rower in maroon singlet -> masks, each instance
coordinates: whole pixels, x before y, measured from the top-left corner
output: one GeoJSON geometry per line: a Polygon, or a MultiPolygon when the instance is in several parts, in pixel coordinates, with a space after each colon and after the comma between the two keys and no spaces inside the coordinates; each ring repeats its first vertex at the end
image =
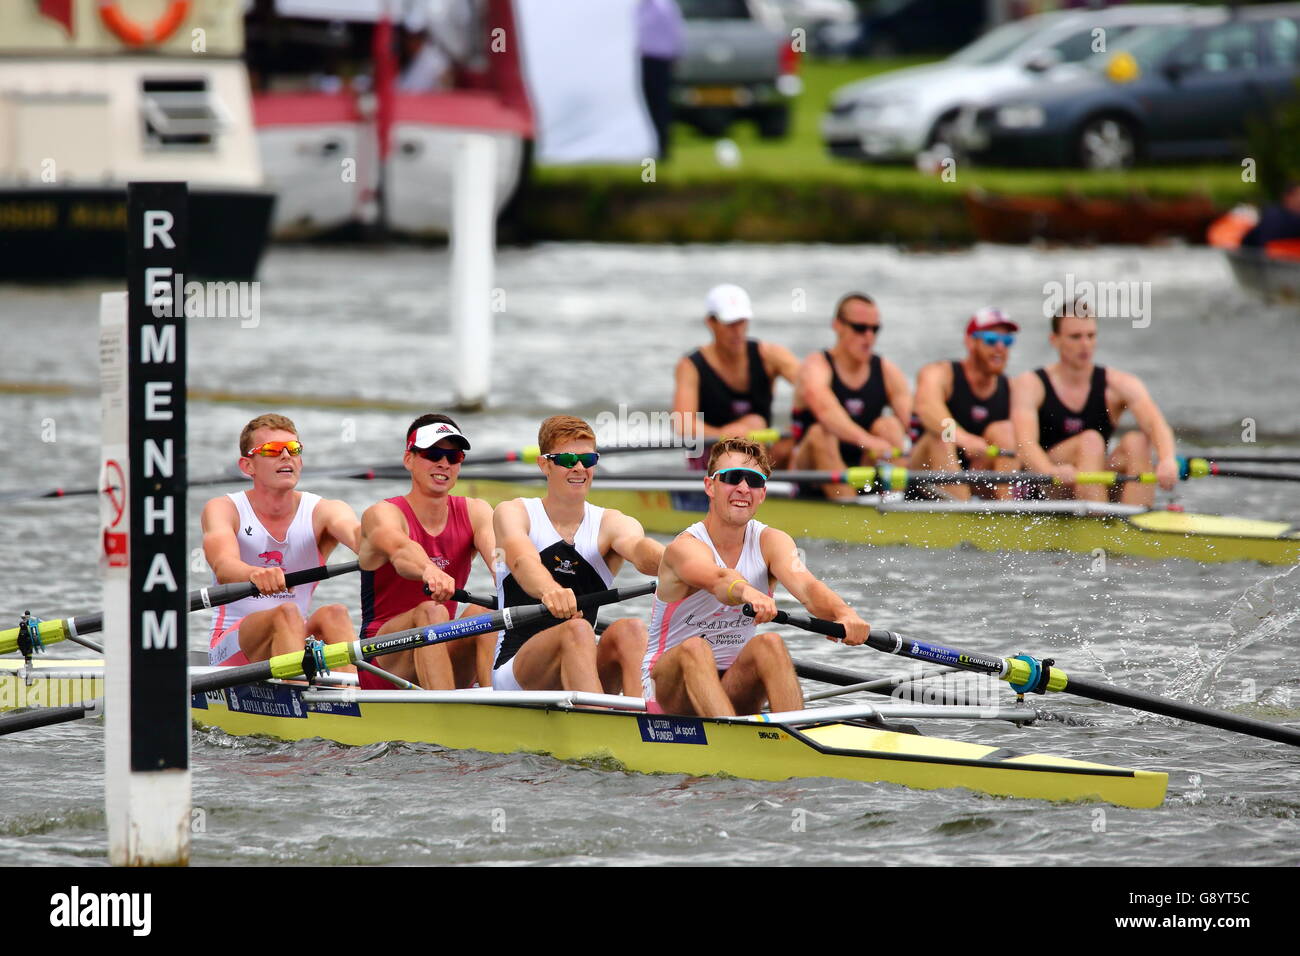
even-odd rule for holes
{"type": "MultiPolygon", "coordinates": [[[[373,504],[362,516],[359,555],[361,570],[362,637],[367,637],[448,622],[457,612],[452,593],[466,584],[476,550],[491,573],[494,545],[491,507],[483,500],[450,495],[470,443],[449,416],[430,413],[415,420],[408,429],[403,463],[412,476],[409,493],[373,504]]],[[[491,663],[497,635],[487,634],[382,656],[375,663],[392,673],[432,691],[491,684],[491,663]]],[[[392,689],[395,685],[363,670],[359,673],[360,687],[367,689],[392,689]]],[[[461,617],[484,613],[488,609],[468,604],[461,617]]]]}
{"type": "MultiPolygon", "coordinates": [[[[1124,473],[1148,472],[1155,454],[1157,483],[1165,490],[1172,490],[1178,475],[1173,432],[1138,376],[1094,364],[1097,329],[1096,319],[1066,306],[1053,317],[1049,342],[1058,352],[1058,362],[1020,375],[1012,382],[1011,413],[1021,459],[1028,470],[1058,476],[1079,499],[1105,501],[1107,486],[1095,484],[1072,485],[1077,472],[1111,470],[1124,473]],[[1140,429],[1123,434],[1113,452],[1107,454],[1109,442],[1125,409],[1131,410],[1140,429]]],[[[1148,484],[1129,482],[1116,486],[1121,503],[1152,505],[1155,489],[1148,484]]]]}

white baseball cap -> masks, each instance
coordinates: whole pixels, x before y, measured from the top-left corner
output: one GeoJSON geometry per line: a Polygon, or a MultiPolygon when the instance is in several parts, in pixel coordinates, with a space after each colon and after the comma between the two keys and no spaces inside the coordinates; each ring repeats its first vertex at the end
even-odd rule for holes
{"type": "Polygon", "coordinates": [[[732,284],[722,284],[711,289],[706,298],[706,314],[713,317],[726,324],[752,319],[753,312],[749,296],[742,287],[732,284]]]}
{"type": "Polygon", "coordinates": [[[439,421],[423,425],[410,436],[407,443],[407,449],[425,450],[434,447],[440,440],[449,439],[466,451],[471,447],[469,441],[455,426],[448,423],[439,421]]]}

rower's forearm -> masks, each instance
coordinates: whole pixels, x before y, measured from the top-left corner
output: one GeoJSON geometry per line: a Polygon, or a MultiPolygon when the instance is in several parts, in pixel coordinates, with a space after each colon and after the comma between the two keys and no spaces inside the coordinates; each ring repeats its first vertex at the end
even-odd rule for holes
{"type": "Polygon", "coordinates": [[[557,582],[546,569],[539,557],[525,556],[516,560],[510,570],[516,582],[531,597],[540,600],[543,594],[556,586],[557,582]]]}
{"type": "Polygon", "coordinates": [[[427,567],[432,563],[428,555],[420,545],[411,540],[410,545],[404,545],[390,557],[390,562],[398,575],[404,579],[413,580],[419,580],[423,579],[427,567]]]}
{"type": "Polygon", "coordinates": [[[808,592],[808,601],[804,603],[805,608],[814,616],[827,620],[835,620],[850,610],[849,606],[833,589],[819,581],[811,585],[808,592]]]}
{"type": "Polygon", "coordinates": [[[648,576],[657,576],[665,549],[663,545],[651,538],[642,538],[634,550],[633,557],[633,564],[639,572],[648,576]]]}

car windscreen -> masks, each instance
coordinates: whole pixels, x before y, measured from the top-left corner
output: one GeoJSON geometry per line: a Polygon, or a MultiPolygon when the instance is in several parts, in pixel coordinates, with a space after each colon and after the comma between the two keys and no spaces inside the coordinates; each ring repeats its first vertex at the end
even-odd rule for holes
{"type": "MultiPolygon", "coordinates": [[[[1136,28],[1123,37],[1114,47],[1116,52],[1124,52],[1133,57],[1144,72],[1156,69],[1169,52],[1188,42],[1196,31],[1192,26],[1164,24],[1136,28]]],[[[1105,72],[1111,57],[1096,57],[1086,61],[1090,67],[1105,72]]]]}
{"type": "Polygon", "coordinates": [[[1003,25],[995,29],[948,57],[949,62],[961,63],[971,65],[986,65],[1004,60],[1013,52],[1050,24],[1039,17],[1032,17],[1026,20],[1014,21],[1003,25]]]}
{"type": "Polygon", "coordinates": [[[690,20],[746,20],[751,19],[746,0],[678,0],[678,5],[684,18],[690,20]]]}

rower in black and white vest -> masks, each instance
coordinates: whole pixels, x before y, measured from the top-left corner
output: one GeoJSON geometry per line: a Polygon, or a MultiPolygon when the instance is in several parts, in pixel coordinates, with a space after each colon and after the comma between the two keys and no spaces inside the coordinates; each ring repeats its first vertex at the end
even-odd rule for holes
{"type": "Polygon", "coordinates": [[[491,683],[496,690],[567,690],[640,696],[640,664],[646,644],[645,623],[636,617],[612,622],[596,645],[596,608],[579,613],[577,596],[609,589],[624,561],[630,561],[642,574],[657,575],[664,545],[646,536],[640,522],[616,510],[596,507],[586,502],[598,458],[594,433],[587,423],[571,416],[553,416],[542,423],[538,437],[539,467],[547,479],[547,492],[543,498],[521,498],[502,502],[494,512],[495,539],[504,563],[497,567],[499,607],[541,603],[562,623],[517,627],[501,632],[491,683]]]}
{"type": "MultiPolygon", "coordinates": [[[[1019,326],[998,308],[980,308],[967,322],[965,336],[966,356],[960,360],[934,362],[922,367],[917,378],[913,441],[909,468],[924,470],[949,471],[971,470],[1016,471],[1019,465],[1017,458],[997,453],[1015,448],[1014,430],[1010,420],[1010,384],[1004,370],[1019,326]]],[[[951,497],[962,500],[970,499],[970,486],[943,486],[951,497]]],[[[994,486],[989,492],[999,498],[1011,497],[1011,485],[994,486]]]]}
{"type": "MultiPolygon", "coordinates": [[[[794,383],[800,362],[790,350],[778,344],[747,337],[753,310],[747,291],[737,285],[725,284],[714,287],[706,297],[706,323],[713,340],[678,361],[674,374],[674,417],[683,429],[691,426],[697,413],[703,417],[703,435],[690,431],[686,437],[709,439],[744,435],[771,427],[774,386],[778,377],[794,383]]],[[[794,444],[788,438],[772,447],[772,460],[785,464],[794,444]]],[[[703,467],[706,456],[701,455],[690,460],[692,465],[703,467]]]]}
{"type": "Polygon", "coordinates": [[[706,716],[758,714],[766,703],[776,713],[803,709],[797,674],[783,641],[776,633],[757,634],[758,626],[772,621],[777,611],[771,592],[777,580],[813,615],[838,622],[846,629],[845,644],[858,645],[866,642],[870,626],[829,587],[815,578],[801,562],[792,537],[753,518],[764,498],[771,466],[764,446],[743,438],[726,438],[713,445],[703,486],[711,502],[705,519],[685,530],[668,546],[661,563],[650,623],[650,639],[642,665],[643,695],[651,712],[706,716]],[[742,613],[746,603],[755,609],[753,617],[742,613]]]}
{"type": "MultiPolygon", "coordinates": [[[[1097,320],[1066,305],[1052,318],[1049,342],[1058,352],[1058,362],[1020,375],[1012,381],[1012,418],[1019,453],[1027,470],[1054,475],[1070,486],[1079,471],[1146,472],[1156,456],[1155,474],[1161,488],[1171,491],[1179,475],[1173,432],[1138,376],[1095,364],[1097,320]],[[1139,429],[1124,434],[1108,455],[1109,442],[1125,409],[1133,413],[1139,429]]],[[[1154,502],[1155,487],[1135,481],[1116,486],[1121,503],[1149,505],[1154,502]]],[[[1087,500],[1105,501],[1106,485],[1084,484],[1073,486],[1074,497],[1087,500]]]]}

